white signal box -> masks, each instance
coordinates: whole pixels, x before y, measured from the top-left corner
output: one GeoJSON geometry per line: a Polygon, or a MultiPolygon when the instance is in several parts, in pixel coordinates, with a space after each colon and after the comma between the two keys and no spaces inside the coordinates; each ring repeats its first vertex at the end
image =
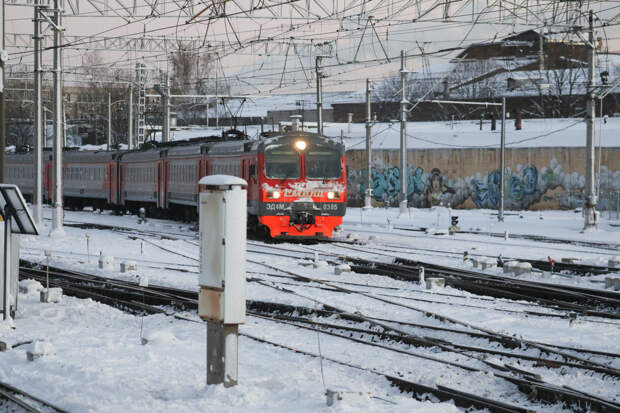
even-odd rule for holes
{"type": "Polygon", "coordinates": [[[247,181],[237,177],[224,175],[211,175],[200,179],[199,184],[207,188],[200,193],[199,213],[200,225],[200,238],[199,315],[204,320],[225,324],[240,324],[245,322],[246,302],[246,225],[247,181]]]}

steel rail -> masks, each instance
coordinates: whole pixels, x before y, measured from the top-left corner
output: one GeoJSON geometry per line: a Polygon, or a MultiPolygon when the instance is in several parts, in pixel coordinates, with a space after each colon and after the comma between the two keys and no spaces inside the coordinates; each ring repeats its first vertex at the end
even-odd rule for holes
{"type": "MultiPolygon", "coordinates": [[[[525,380],[509,376],[504,378],[506,378],[518,385],[520,389],[528,389],[535,392],[544,399],[550,401],[556,401],[558,397],[568,400],[579,405],[586,405],[591,408],[593,407],[601,411],[611,406],[614,407],[613,403],[603,400],[598,400],[585,394],[571,390],[560,389],[553,386],[542,383],[525,380]]],[[[142,309],[147,312],[154,311],[142,305],[142,309]]],[[[136,286],[131,286],[130,289],[133,294],[136,290],[136,286]]],[[[128,284],[121,282],[115,281],[114,284],[128,284]]],[[[128,303],[120,300],[122,306],[128,303]]],[[[161,292],[154,294],[160,298],[161,292]]],[[[94,277],[86,281],[91,282],[94,277]]],[[[177,295],[175,291],[172,295],[177,295]]],[[[143,290],[149,290],[143,287],[143,290]]],[[[130,305],[135,303],[129,302],[130,305]]],[[[160,312],[163,310],[156,309],[160,312]]],[[[43,276],[39,273],[39,277],[43,276]]],[[[195,300],[192,301],[195,305],[195,300]]]]}

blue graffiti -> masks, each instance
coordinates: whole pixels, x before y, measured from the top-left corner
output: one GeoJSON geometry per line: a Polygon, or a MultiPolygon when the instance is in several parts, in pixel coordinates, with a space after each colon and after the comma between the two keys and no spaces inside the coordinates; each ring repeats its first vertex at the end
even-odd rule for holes
{"type": "MultiPolygon", "coordinates": [[[[500,194],[500,185],[501,175],[499,170],[493,170],[487,177],[486,183],[475,180],[472,181],[472,200],[478,208],[497,208],[499,204],[500,194]]],[[[536,166],[530,165],[523,169],[520,177],[513,175],[506,177],[507,196],[507,200],[512,201],[523,201],[526,196],[537,194],[538,176],[536,166]]]]}
{"type": "MultiPolygon", "coordinates": [[[[397,198],[400,192],[400,169],[397,167],[391,167],[381,172],[377,171],[375,167],[371,169],[371,186],[373,197],[378,201],[389,201],[397,198]]],[[[426,188],[424,180],[424,172],[422,168],[418,167],[414,169],[412,166],[407,166],[407,195],[408,199],[412,198],[414,194],[423,194],[426,188]]],[[[360,193],[365,193],[366,187],[367,172],[364,169],[361,174],[362,178],[360,185],[360,193]]]]}

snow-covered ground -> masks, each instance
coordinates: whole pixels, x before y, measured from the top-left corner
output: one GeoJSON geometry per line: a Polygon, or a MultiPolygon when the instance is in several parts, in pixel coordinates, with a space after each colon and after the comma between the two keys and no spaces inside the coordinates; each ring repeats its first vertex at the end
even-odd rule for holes
{"type": "MultiPolygon", "coordinates": [[[[486,120],[480,132],[479,121],[468,120],[451,122],[407,122],[407,144],[409,149],[489,147],[500,147],[500,130],[499,123],[496,131],[490,131],[490,122],[486,120]]],[[[508,148],[543,147],[585,147],[586,125],[582,118],[565,118],[561,119],[523,119],[523,130],[515,131],[512,119],[507,122],[506,142],[508,148]]],[[[365,125],[361,123],[352,123],[349,129],[348,123],[324,123],[324,135],[340,140],[341,134],[347,149],[365,149],[365,125]]],[[[400,126],[398,120],[391,123],[374,123],[372,131],[374,149],[394,149],[400,146],[400,126]]],[[[620,139],[616,133],[620,128],[620,118],[608,118],[606,124],[597,119],[596,128],[596,146],[600,144],[604,147],[620,147],[620,139]]],[[[172,131],[172,139],[177,140],[220,134],[222,129],[197,127],[172,131]]],[[[239,129],[246,131],[250,137],[257,137],[260,132],[260,125],[250,125],[239,129]]],[[[311,132],[316,130],[316,123],[309,123],[311,132]]],[[[271,125],[265,125],[265,130],[271,130],[271,125]]],[[[156,134],[156,140],[160,140],[160,135],[156,134]]]]}
{"type": "MultiPolygon", "coordinates": [[[[52,345],[54,353],[32,362],[25,360],[28,344],[0,354],[0,381],[8,382],[73,412],[254,411],[350,411],[449,412],[458,410],[450,403],[419,402],[391,387],[382,377],[322,360],[287,350],[253,341],[250,335],[316,354],[337,359],[430,385],[439,384],[547,412],[563,411],[558,405],[544,406],[529,400],[513,386],[492,375],[469,372],[417,357],[391,352],[378,353],[376,348],[250,316],[241,328],[238,387],[205,386],[206,345],[204,324],[158,315],[136,317],[89,300],[64,297],[60,304],[40,304],[36,291],[20,295],[18,312],[13,324],[0,323],[0,340],[15,343],[35,339],[44,340],[52,345]],[[325,388],[344,387],[360,393],[331,408],[325,405],[325,388]]],[[[334,275],[333,266],[314,268],[300,265],[304,259],[280,256],[283,248],[304,252],[344,253],[343,248],[333,244],[302,245],[292,244],[263,245],[252,240],[248,246],[248,275],[264,283],[248,282],[247,299],[287,303],[318,309],[323,301],[355,313],[435,326],[453,327],[423,314],[426,310],[483,328],[545,343],[619,353],[620,327],[588,316],[573,324],[562,318],[544,316],[559,312],[528,303],[484,298],[452,288],[430,291],[412,284],[375,275],[359,274],[334,275]],[[361,284],[356,289],[376,293],[372,288],[391,287],[392,300],[407,304],[410,308],[379,302],[370,297],[318,289],[312,284],[290,284],[262,263],[331,282],[361,284]],[[272,288],[284,282],[297,296],[272,288]],[[526,315],[523,311],[536,311],[541,315],[526,315]]],[[[441,207],[431,210],[414,209],[400,218],[396,209],[374,209],[370,211],[348,208],[342,235],[351,234],[365,242],[357,247],[359,256],[382,258],[395,255],[463,267],[462,251],[483,255],[545,259],[580,258],[589,263],[602,263],[620,251],[492,237],[483,233],[536,234],[573,240],[620,243],[620,229],[603,222],[598,231],[582,234],[583,218],[571,211],[531,212],[506,216],[505,223],[499,224],[493,210],[452,211],[463,230],[478,230],[484,234],[431,235],[397,228],[448,228],[450,211],[441,207]]],[[[137,234],[65,226],[65,238],[49,238],[49,220],[43,225],[41,237],[23,236],[21,258],[44,262],[44,250],[51,251],[53,265],[120,279],[135,279],[137,275],[147,276],[152,284],[169,285],[196,291],[198,287],[198,249],[195,231],[185,224],[157,219],[138,225],[136,217],[66,211],[66,223],[88,222],[141,229],[137,234]],[[97,268],[98,253],[114,256],[117,265],[127,258],[138,262],[138,272],[129,275],[97,268]],[[159,239],[158,233],[168,233],[172,239],[159,239]],[[90,235],[90,248],[87,252],[86,235],[90,235]]],[[[563,384],[618,402],[617,381],[576,369],[549,369],[537,366],[534,370],[550,383],[563,384]]],[[[602,276],[583,278],[556,276],[537,273],[529,278],[603,289],[602,276]]],[[[413,348],[417,354],[489,369],[479,361],[460,354],[413,348]]],[[[483,345],[480,339],[468,338],[464,344],[483,345]]],[[[198,322],[195,313],[183,315],[198,322]]],[[[539,356],[531,348],[525,354],[539,356]]],[[[619,369],[619,357],[611,366],[619,369]]],[[[451,335],[438,336],[450,341],[451,335]]]]}

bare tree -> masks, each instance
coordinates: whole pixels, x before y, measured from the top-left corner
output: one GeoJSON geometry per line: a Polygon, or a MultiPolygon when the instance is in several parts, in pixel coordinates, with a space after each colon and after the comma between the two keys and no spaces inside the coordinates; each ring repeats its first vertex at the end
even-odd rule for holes
{"type": "Polygon", "coordinates": [[[180,50],[170,55],[170,62],[172,67],[171,82],[171,86],[173,93],[182,94],[201,94],[208,93],[208,84],[207,79],[214,66],[210,54],[180,50]]]}

